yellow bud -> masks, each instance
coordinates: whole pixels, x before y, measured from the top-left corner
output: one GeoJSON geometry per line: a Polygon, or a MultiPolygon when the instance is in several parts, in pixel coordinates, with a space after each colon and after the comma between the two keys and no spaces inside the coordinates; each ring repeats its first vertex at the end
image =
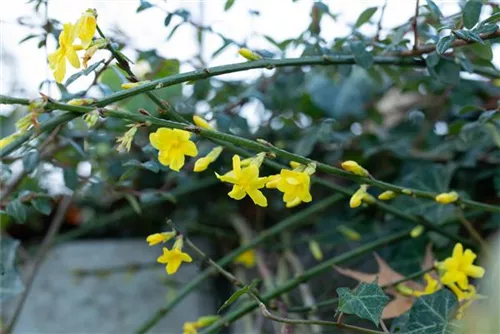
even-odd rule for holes
{"type": "Polygon", "coordinates": [[[220,145],[211,150],[207,155],[207,156],[200,158],[195,162],[194,168],[194,172],[200,172],[206,170],[210,164],[216,160],[219,156],[223,149],[220,145]]]}
{"type": "Polygon", "coordinates": [[[323,255],[320,246],[317,241],[313,240],[310,240],[309,243],[309,249],[311,252],[316,261],[320,261],[323,259],[323,255]]]}
{"type": "Polygon", "coordinates": [[[133,82],[127,83],[123,83],[121,86],[121,88],[125,89],[129,89],[133,88],[138,87],[145,84],[151,82],[148,80],[144,80],[146,81],[133,82]]]}
{"type": "Polygon", "coordinates": [[[275,174],[277,175],[270,175],[267,180],[266,187],[266,188],[270,189],[274,189],[277,188],[278,184],[279,183],[281,178],[280,174],[275,174]]]}
{"type": "Polygon", "coordinates": [[[254,52],[246,48],[242,48],[240,49],[239,49],[238,53],[245,58],[250,61],[253,61],[262,59],[262,56],[261,56],[254,52]]]}
{"type": "Polygon", "coordinates": [[[378,199],[383,201],[387,201],[392,199],[396,197],[397,195],[396,193],[390,190],[386,191],[385,191],[378,196],[378,199]]]}
{"type": "Polygon", "coordinates": [[[291,168],[295,169],[300,167],[303,166],[303,165],[299,163],[294,161],[290,161],[289,164],[291,167],[291,168]]]}
{"type": "Polygon", "coordinates": [[[193,117],[193,121],[197,126],[206,129],[211,130],[213,129],[205,119],[199,116],[195,115],[193,117]]]}
{"type": "Polygon", "coordinates": [[[368,185],[361,185],[359,189],[353,194],[350,200],[350,207],[353,208],[359,207],[362,203],[363,200],[367,193],[368,185]]]}
{"type": "Polygon", "coordinates": [[[210,316],[205,316],[198,318],[195,324],[196,327],[205,327],[210,325],[220,319],[220,316],[214,315],[210,316]]]}
{"type": "Polygon", "coordinates": [[[88,98],[85,98],[81,99],[73,99],[67,102],[68,105],[77,106],[88,105],[93,103],[94,101],[94,99],[88,98]]]}
{"type": "Polygon", "coordinates": [[[340,232],[346,237],[350,240],[354,241],[358,241],[361,240],[361,236],[358,232],[353,229],[350,228],[343,225],[342,225],[337,228],[337,230],[340,232]]]}
{"type": "Polygon", "coordinates": [[[418,225],[412,229],[410,233],[410,235],[412,238],[416,238],[420,236],[424,231],[425,230],[424,226],[420,225],[418,225]]]}
{"type": "Polygon", "coordinates": [[[362,176],[365,177],[369,176],[369,172],[361,166],[356,162],[351,160],[347,161],[343,161],[341,165],[343,169],[348,171],[356,175],[362,176]]]}
{"type": "Polygon", "coordinates": [[[396,290],[400,293],[404,295],[411,296],[413,296],[414,290],[410,288],[403,283],[401,283],[396,286],[396,290]]]}
{"type": "Polygon", "coordinates": [[[455,202],[459,199],[459,195],[457,192],[453,191],[452,192],[446,193],[442,193],[440,194],[435,197],[435,201],[442,204],[449,204],[455,202]]]}
{"type": "Polygon", "coordinates": [[[410,195],[408,196],[412,195],[412,191],[410,189],[404,188],[401,192],[406,195],[410,195]]]}

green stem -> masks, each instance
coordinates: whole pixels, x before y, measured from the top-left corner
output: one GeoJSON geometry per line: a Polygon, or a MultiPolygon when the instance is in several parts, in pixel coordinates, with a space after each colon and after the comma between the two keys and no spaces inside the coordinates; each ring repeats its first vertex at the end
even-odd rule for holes
{"type": "MultiPolygon", "coordinates": [[[[248,250],[290,228],[299,226],[307,221],[313,215],[331,206],[343,197],[337,194],[320,201],[297,213],[287,218],[270,228],[264,231],[257,237],[253,239],[249,242],[241,246],[217,261],[218,266],[224,267],[229,264],[238,256],[248,250]]],[[[212,267],[205,270],[196,277],[188,282],[181,291],[177,292],[176,298],[170,302],[163,308],[159,309],[156,314],[137,330],[138,333],[145,333],[150,329],[168,313],[172,309],[211,275],[216,272],[212,267]]]]}
{"type": "MultiPolygon", "coordinates": [[[[399,194],[404,195],[409,191],[412,196],[425,198],[433,200],[439,194],[426,191],[398,186],[369,177],[364,177],[356,175],[342,169],[309,159],[276,147],[270,144],[264,144],[260,142],[217,131],[202,128],[177,122],[160,119],[156,117],[116,110],[106,109],[100,109],[105,116],[120,118],[142,123],[147,122],[160,126],[171,128],[187,130],[209,139],[227,142],[258,152],[273,152],[276,156],[289,161],[295,161],[303,164],[316,163],[319,171],[338,176],[363,184],[375,186],[385,190],[391,190],[399,194]]],[[[47,102],[46,109],[57,109],[71,111],[80,114],[94,110],[94,107],[82,106],[72,106],[67,104],[56,102],[47,102]]],[[[491,212],[500,213],[500,206],[496,206],[465,199],[459,199],[455,204],[461,204],[491,212]]],[[[16,104],[29,104],[29,100],[25,99],[14,99],[0,95],[0,103],[8,103],[14,100],[16,104]]],[[[0,157],[4,156],[14,149],[14,145],[19,144],[17,139],[0,151],[0,157]]],[[[423,220],[419,223],[432,230],[436,230],[436,226],[423,220]]],[[[392,208],[380,202],[376,202],[378,207],[387,208],[392,208]]],[[[23,136],[29,136],[28,133],[32,133],[33,129],[23,136]]],[[[49,120],[54,124],[56,118],[49,120]]],[[[67,118],[66,114],[62,114],[67,118]]]]}
{"type": "MultiPolygon", "coordinates": [[[[305,272],[304,274],[289,280],[275,289],[263,295],[262,296],[263,302],[267,302],[276,297],[294,288],[300,284],[310,279],[331,269],[333,265],[336,265],[364,254],[387,244],[390,244],[409,238],[410,229],[392,234],[386,237],[364,245],[323,262],[305,272]]],[[[200,333],[212,333],[216,332],[226,324],[231,323],[258,307],[258,303],[254,302],[250,302],[227,314],[222,318],[210,326],[205,329],[200,333]]]]}

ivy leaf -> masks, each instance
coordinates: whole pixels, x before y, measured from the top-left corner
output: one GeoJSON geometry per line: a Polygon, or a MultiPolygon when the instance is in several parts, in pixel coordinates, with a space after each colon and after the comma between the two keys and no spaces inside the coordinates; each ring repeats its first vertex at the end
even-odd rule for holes
{"type": "Polygon", "coordinates": [[[348,288],[338,288],[337,292],[339,296],[339,305],[336,312],[342,312],[348,314],[354,314],[361,318],[372,321],[378,328],[380,322],[383,309],[389,301],[389,297],[385,295],[383,291],[376,282],[372,283],[361,283],[356,289],[352,290],[348,288]]]}
{"type": "Polygon", "coordinates": [[[401,328],[401,333],[410,334],[441,334],[456,333],[459,327],[456,322],[451,321],[457,304],[457,300],[454,294],[447,289],[442,289],[435,293],[418,298],[409,312],[409,317],[407,323],[401,328]]]}
{"type": "Polygon", "coordinates": [[[30,201],[32,205],[36,210],[45,215],[49,215],[51,213],[52,209],[52,205],[51,200],[45,197],[37,197],[30,201]]]}
{"type": "Polygon", "coordinates": [[[218,309],[218,313],[219,313],[224,309],[233,303],[243,295],[247,293],[252,290],[259,281],[260,280],[253,280],[251,283],[243,287],[238,290],[225,301],[222,306],[218,309]]]}
{"type": "MultiPolygon", "coordinates": [[[[400,183],[406,187],[418,189],[437,193],[441,193],[450,191],[449,185],[456,170],[456,165],[452,164],[447,165],[431,164],[424,164],[416,165],[407,164],[403,169],[402,174],[404,175],[400,183]]],[[[395,206],[410,214],[422,216],[429,221],[439,225],[441,223],[454,215],[454,209],[453,205],[441,205],[430,199],[414,198],[407,196],[399,196],[392,201],[395,206]]]]}
{"type": "Polygon", "coordinates": [[[365,9],[360,15],[357,20],[355,24],[354,23],[355,28],[359,28],[360,27],[371,19],[372,16],[374,15],[378,8],[376,7],[372,7],[365,9]]]}
{"type": "Polygon", "coordinates": [[[360,41],[351,41],[350,44],[350,48],[353,55],[357,64],[366,69],[370,68],[373,64],[374,63],[372,54],[367,51],[366,51],[364,43],[360,41]]]}
{"type": "Polygon", "coordinates": [[[442,16],[442,14],[438,6],[431,0],[427,0],[427,5],[431,13],[437,18],[443,17],[442,16]]]}
{"type": "Polygon", "coordinates": [[[40,156],[38,151],[36,150],[30,150],[23,158],[23,166],[26,172],[30,173],[35,169],[38,164],[40,156]]]}
{"type": "Polygon", "coordinates": [[[18,223],[25,223],[27,218],[27,207],[18,199],[14,199],[16,200],[12,200],[7,206],[6,209],[6,213],[10,216],[14,218],[18,223]]]}
{"type": "Polygon", "coordinates": [[[445,36],[441,38],[438,42],[436,46],[436,50],[438,54],[442,54],[451,47],[452,44],[455,40],[455,36],[451,35],[447,36],[445,36]]]}
{"type": "Polygon", "coordinates": [[[482,3],[479,1],[473,0],[469,0],[471,1],[467,1],[463,9],[463,14],[462,12],[464,26],[469,29],[471,29],[478,22],[481,12],[482,7],[482,3]]]}
{"type": "Polygon", "coordinates": [[[19,274],[14,266],[17,247],[19,246],[19,241],[11,238],[3,234],[0,246],[1,253],[0,260],[0,300],[3,302],[16,296],[24,290],[23,284],[19,274]]]}

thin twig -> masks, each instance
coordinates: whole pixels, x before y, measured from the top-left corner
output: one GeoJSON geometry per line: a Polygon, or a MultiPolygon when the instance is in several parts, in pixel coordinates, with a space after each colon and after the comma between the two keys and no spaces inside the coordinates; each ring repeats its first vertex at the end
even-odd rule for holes
{"type": "Polygon", "coordinates": [[[385,12],[387,5],[387,0],[385,0],[381,10],[381,15],[377,24],[377,31],[374,39],[376,42],[380,41],[380,35],[382,28],[382,24],[385,12]]]}
{"type": "Polygon", "coordinates": [[[25,288],[20,300],[17,305],[12,318],[9,324],[6,328],[6,333],[12,333],[13,330],[20,315],[24,305],[37,273],[51,246],[53,240],[63,223],[66,211],[69,207],[72,200],[72,196],[64,196],[61,201],[54,217],[35,257],[33,267],[26,281],[25,288]]]}
{"type": "Polygon", "coordinates": [[[361,333],[379,334],[384,333],[376,330],[372,330],[356,326],[344,324],[344,323],[329,321],[319,320],[297,319],[293,319],[280,317],[270,312],[263,303],[258,303],[262,313],[265,317],[274,321],[295,325],[312,325],[331,326],[349,329],[361,333]]]}
{"type": "Polygon", "coordinates": [[[457,209],[457,215],[460,222],[468,232],[473,239],[477,242],[478,242],[481,247],[482,250],[488,258],[491,258],[492,253],[490,248],[488,244],[485,240],[475,228],[472,224],[465,216],[462,209],[458,208],[457,209]]]}
{"type": "Polygon", "coordinates": [[[386,333],[390,333],[390,332],[386,326],[383,320],[381,318],[380,320],[380,324],[385,334],[386,333]]]}
{"type": "Polygon", "coordinates": [[[412,22],[412,27],[414,34],[414,40],[413,51],[417,51],[418,49],[418,24],[419,6],[419,0],[416,0],[415,13],[415,15],[412,22]]]}

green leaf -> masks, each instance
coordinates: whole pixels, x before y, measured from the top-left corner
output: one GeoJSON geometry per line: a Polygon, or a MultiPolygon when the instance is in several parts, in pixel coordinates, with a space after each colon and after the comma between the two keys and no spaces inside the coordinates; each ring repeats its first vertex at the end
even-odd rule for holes
{"type": "Polygon", "coordinates": [[[105,62],[105,60],[101,59],[101,60],[87,67],[87,68],[72,75],[67,79],[64,85],[67,86],[74,82],[75,81],[83,75],[87,76],[89,74],[96,70],[99,66],[105,62]]]}
{"type": "Polygon", "coordinates": [[[443,17],[442,16],[442,14],[438,6],[431,0],[427,0],[427,5],[431,13],[437,18],[443,17]]]}
{"type": "Polygon", "coordinates": [[[497,12],[481,22],[481,26],[490,23],[495,23],[500,21],[500,12],[497,12]]]}
{"type": "Polygon", "coordinates": [[[482,59],[489,61],[493,60],[493,55],[492,48],[489,42],[488,41],[483,44],[472,44],[466,47],[468,51],[469,50],[476,55],[482,59]]]}
{"type": "Polygon", "coordinates": [[[150,3],[151,2],[145,0],[141,0],[140,3],[140,4],[136,11],[138,13],[145,10],[150,8],[154,6],[150,3]]]}
{"type": "Polygon", "coordinates": [[[173,16],[170,12],[165,18],[164,22],[164,26],[167,27],[170,23],[173,16]]]}
{"type": "Polygon", "coordinates": [[[356,29],[360,27],[371,19],[372,16],[374,15],[378,8],[376,7],[371,7],[366,9],[360,14],[360,15],[354,25],[356,29]]]}
{"type": "Polygon", "coordinates": [[[409,318],[407,322],[401,330],[401,333],[408,334],[448,334],[455,333],[459,327],[456,322],[452,321],[457,304],[457,300],[454,294],[446,288],[444,288],[433,294],[422,296],[415,302],[409,312],[409,318]]]}
{"type": "Polygon", "coordinates": [[[227,11],[234,5],[235,1],[236,0],[227,0],[224,7],[224,11],[227,11]]]}
{"type": "Polygon", "coordinates": [[[473,0],[469,0],[465,5],[462,13],[464,26],[469,29],[471,29],[478,22],[481,12],[482,7],[482,3],[479,1],[473,0]]]}
{"type": "Polygon", "coordinates": [[[30,150],[23,158],[23,166],[24,168],[27,173],[31,173],[36,167],[38,165],[39,159],[40,156],[38,151],[36,150],[30,150]]]}
{"type": "Polygon", "coordinates": [[[382,311],[391,298],[385,295],[383,291],[376,282],[372,283],[366,283],[362,282],[356,289],[352,290],[348,288],[337,288],[337,292],[339,296],[339,304],[336,312],[342,312],[348,314],[354,314],[361,318],[366,319],[371,321],[378,327],[381,319],[382,311]]]}
{"type": "Polygon", "coordinates": [[[243,287],[238,290],[225,301],[222,306],[218,309],[218,313],[219,313],[224,309],[233,303],[243,295],[247,293],[253,289],[255,285],[260,281],[258,280],[253,280],[251,283],[243,287]]]}
{"type": "Polygon", "coordinates": [[[124,194],[125,199],[126,199],[137,214],[140,215],[142,214],[142,210],[140,205],[136,198],[136,197],[131,194],[124,194]]]}
{"type": "Polygon", "coordinates": [[[452,43],[456,40],[455,36],[451,35],[447,36],[445,36],[441,38],[438,42],[436,46],[436,51],[438,54],[442,54],[451,47],[452,43]]]}
{"type": "Polygon", "coordinates": [[[374,63],[372,54],[367,51],[366,51],[364,43],[360,41],[351,41],[349,45],[354,57],[357,64],[366,69],[369,69],[373,64],[374,63]]]}
{"type": "Polygon", "coordinates": [[[36,210],[45,215],[50,215],[50,214],[52,210],[52,204],[51,200],[45,197],[37,197],[30,201],[32,205],[36,210]]]}
{"type": "Polygon", "coordinates": [[[462,115],[463,115],[470,112],[485,111],[485,109],[479,106],[473,105],[467,105],[460,109],[459,114],[462,115]]]}
{"type": "Polygon", "coordinates": [[[74,190],[77,188],[78,184],[78,175],[75,169],[73,168],[64,168],[63,170],[63,174],[65,185],[68,189],[74,190]]]}
{"type": "Polygon", "coordinates": [[[0,245],[0,285],[0,300],[3,302],[8,300],[16,296],[24,290],[24,287],[20,276],[15,267],[15,260],[17,248],[19,245],[19,241],[11,238],[6,235],[2,235],[2,239],[0,245]]]}
{"type": "Polygon", "coordinates": [[[18,199],[14,199],[16,200],[12,200],[7,206],[6,209],[6,213],[10,216],[14,218],[18,223],[25,223],[27,218],[27,207],[18,199]]]}
{"type": "MultiPolygon", "coordinates": [[[[408,163],[402,168],[402,180],[398,182],[401,186],[437,193],[441,193],[450,191],[450,184],[456,170],[457,165],[451,164],[445,165],[425,163],[415,165],[408,163]]],[[[435,224],[440,224],[446,220],[454,216],[454,209],[453,205],[442,205],[437,203],[433,200],[418,198],[413,198],[409,196],[399,196],[393,200],[393,205],[410,214],[422,216],[429,221],[435,224]]]]}
{"type": "Polygon", "coordinates": [[[457,84],[460,78],[460,73],[461,67],[454,62],[447,59],[441,58],[436,66],[432,68],[428,67],[429,73],[438,79],[442,82],[448,84],[453,85],[457,84]]]}
{"type": "Polygon", "coordinates": [[[142,163],[135,159],[132,159],[124,164],[124,166],[130,166],[137,167],[139,168],[148,170],[154,173],[158,173],[160,169],[160,168],[159,164],[155,161],[149,161],[142,163]]]}

